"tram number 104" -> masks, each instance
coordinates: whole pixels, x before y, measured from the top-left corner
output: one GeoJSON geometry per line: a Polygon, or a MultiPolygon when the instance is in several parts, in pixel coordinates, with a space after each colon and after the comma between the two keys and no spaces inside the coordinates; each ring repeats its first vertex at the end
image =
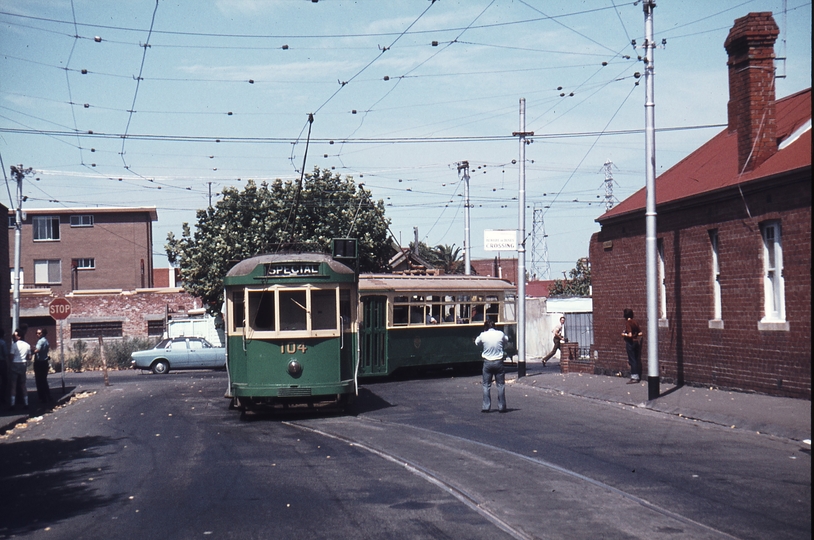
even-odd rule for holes
{"type": "Polygon", "coordinates": [[[308,347],[304,344],[289,343],[280,346],[281,354],[294,354],[298,352],[302,353],[306,353],[308,347]]]}

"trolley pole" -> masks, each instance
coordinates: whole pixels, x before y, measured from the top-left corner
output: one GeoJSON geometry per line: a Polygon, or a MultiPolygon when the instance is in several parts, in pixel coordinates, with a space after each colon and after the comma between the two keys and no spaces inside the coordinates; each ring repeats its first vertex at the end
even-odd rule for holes
{"type": "Polygon", "coordinates": [[[655,125],[654,112],[655,108],[654,97],[654,54],[655,46],[653,34],[653,10],[656,5],[655,0],[644,0],[643,5],[645,22],[644,67],[645,88],[646,92],[645,113],[646,126],[645,130],[646,170],[646,271],[648,367],[648,400],[656,399],[660,394],[660,385],[658,351],[658,304],[657,261],[657,239],[655,171],[655,125]]]}
{"type": "Polygon", "coordinates": [[[518,255],[517,291],[517,339],[518,361],[518,378],[526,376],[525,347],[525,281],[526,277],[525,262],[525,242],[526,238],[525,227],[525,192],[526,188],[525,169],[525,156],[526,136],[533,135],[533,132],[525,132],[525,98],[519,98],[520,131],[512,133],[519,138],[519,165],[518,214],[518,233],[519,239],[517,247],[518,255]]]}

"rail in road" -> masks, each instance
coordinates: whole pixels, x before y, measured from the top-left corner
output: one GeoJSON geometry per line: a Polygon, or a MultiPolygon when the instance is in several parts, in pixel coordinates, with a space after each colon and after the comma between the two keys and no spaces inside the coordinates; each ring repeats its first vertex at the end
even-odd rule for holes
{"type": "Polygon", "coordinates": [[[343,417],[283,422],[290,426],[347,442],[400,465],[450,493],[515,538],[565,537],[588,538],[601,531],[603,537],[650,538],[667,536],[677,539],[717,539],[734,537],[611,486],[541,459],[516,453],[484,443],[400,423],[372,420],[361,417],[343,417]]]}

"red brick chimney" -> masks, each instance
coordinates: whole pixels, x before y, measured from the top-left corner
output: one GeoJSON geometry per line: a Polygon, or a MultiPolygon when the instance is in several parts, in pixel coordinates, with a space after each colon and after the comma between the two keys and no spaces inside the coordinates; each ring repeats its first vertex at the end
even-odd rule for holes
{"type": "Polygon", "coordinates": [[[779,30],[770,12],[750,13],[736,20],[724,44],[729,57],[727,62],[729,75],[728,132],[738,131],[738,161],[739,171],[749,171],[757,167],[777,151],[775,107],[774,62],[774,46],[779,30]]]}

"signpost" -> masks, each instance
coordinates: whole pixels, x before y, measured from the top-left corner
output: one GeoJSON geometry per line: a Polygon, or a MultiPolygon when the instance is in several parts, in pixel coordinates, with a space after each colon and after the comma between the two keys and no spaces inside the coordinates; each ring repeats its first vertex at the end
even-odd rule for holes
{"type": "Polygon", "coordinates": [[[60,333],[60,357],[62,392],[64,396],[65,393],[65,387],[64,376],[65,370],[64,347],[63,322],[71,313],[71,304],[67,299],[58,297],[51,301],[49,305],[49,314],[55,321],[59,321],[60,333]]]}

